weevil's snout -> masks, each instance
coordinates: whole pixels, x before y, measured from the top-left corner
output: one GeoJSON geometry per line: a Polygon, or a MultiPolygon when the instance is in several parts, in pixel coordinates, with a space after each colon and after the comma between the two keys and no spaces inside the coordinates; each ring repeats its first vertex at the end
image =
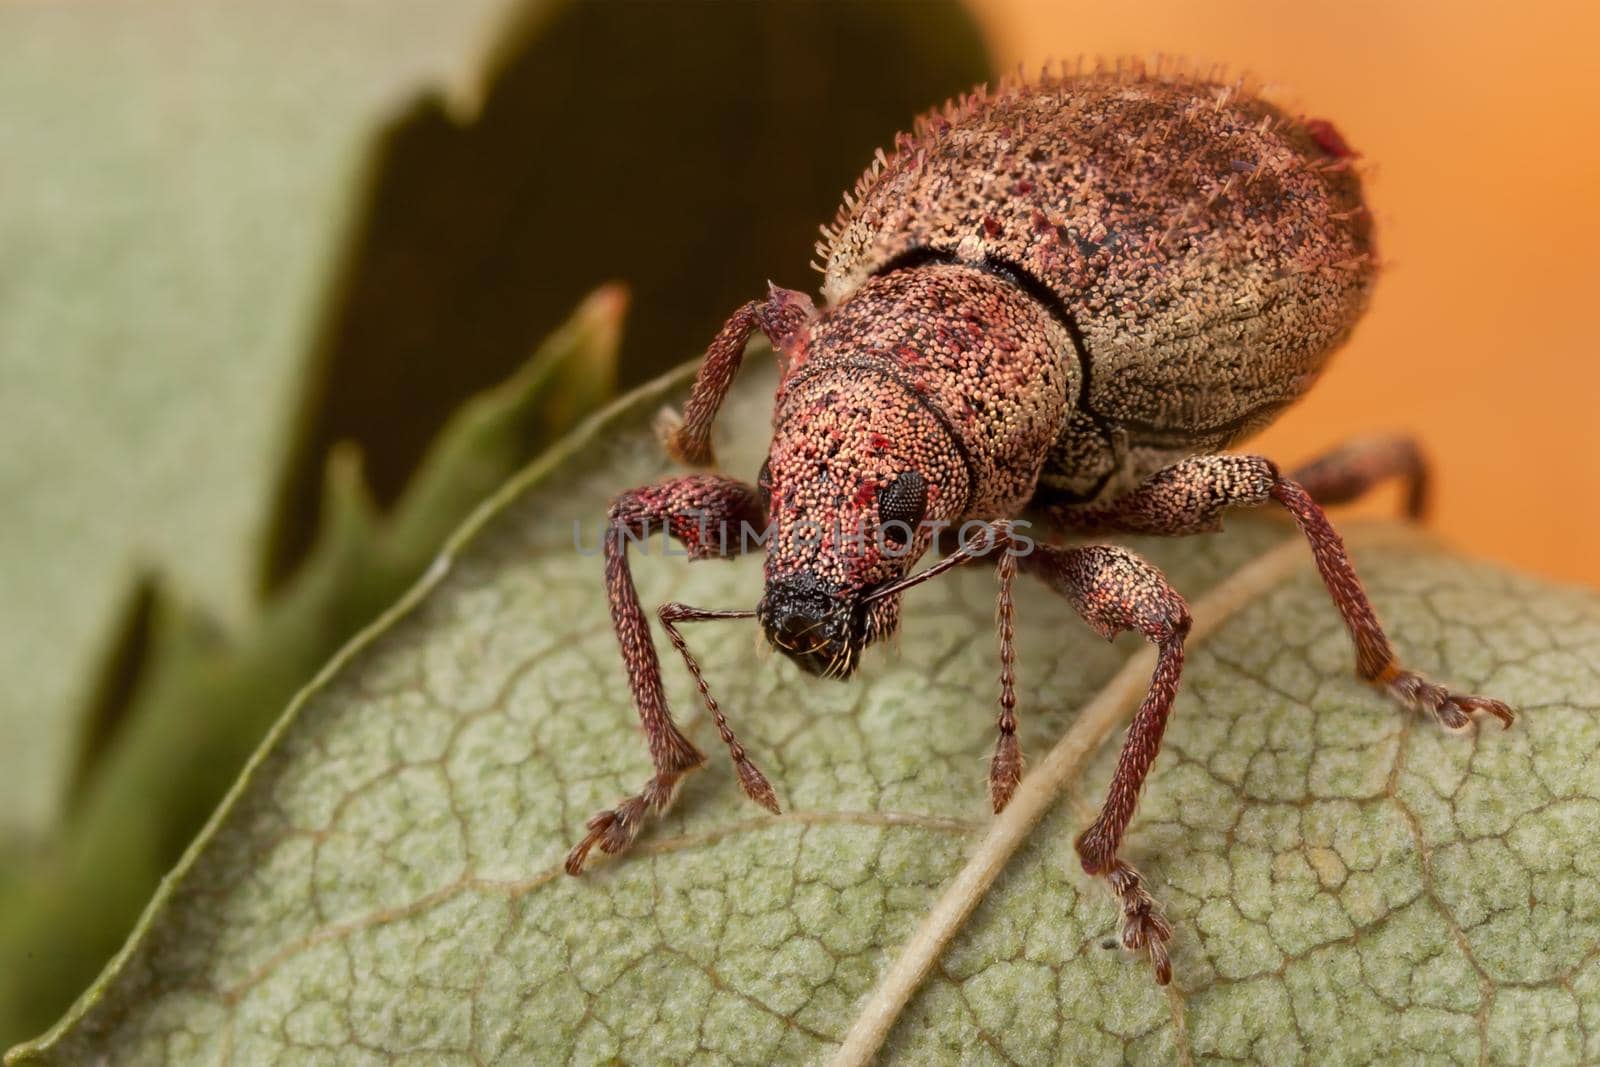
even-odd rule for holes
{"type": "Polygon", "coordinates": [[[768,639],[775,647],[807,672],[821,677],[848,678],[859,664],[860,653],[866,642],[866,630],[856,597],[846,592],[832,588],[814,575],[804,573],[770,581],[757,608],[757,616],[768,639]]]}

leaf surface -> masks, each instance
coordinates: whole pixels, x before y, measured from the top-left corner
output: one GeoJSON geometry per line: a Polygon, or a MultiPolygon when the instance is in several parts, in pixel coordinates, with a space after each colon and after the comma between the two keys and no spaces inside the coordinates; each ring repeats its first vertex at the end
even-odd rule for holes
{"type": "Polygon", "coordinates": [[[137,687],[120,696],[121,711],[97,733],[101,744],[86,752],[76,807],[53,846],[0,882],[0,1038],[27,1036],[54,1020],[121,944],[160,879],[206,820],[285,705],[334,653],[424,573],[442,543],[495,487],[611,396],[626,296],[610,285],[594,292],[510,379],[464,404],[433,443],[394,510],[380,516],[373,507],[356,451],[342,448],[329,460],[322,528],[307,563],[243,631],[223,639],[166,585],[151,582],[135,607],[142,665],[137,687]]]}
{"type": "MultiPolygon", "coordinates": [[[[927,913],[992,839],[983,781],[995,700],[992,576],[971,567],[911,593],[899,655],[876,655],[850,685],[823,683],[758,654],[749,623],[706,624],[688,633],[718,697],[785,804],[776,818],[743,800],[680,663],[665,659],[670,694],[711,761],[630,855],[572,880],[559,862],[590,812],[637,788],[649,772],[608,621],[593,545],[608,497],[667,473],[646,424],[682,388],[682,373],[641,391],[529,470],[461,532],[431,576],[335,660],[291,708],[108,971],[54,1031],[7,1062],[817,1062],[834,1053],[885,972],[922,935],[927,913]]],[[[905,1063],[1196,1062],[1580,1062],[1600,1056],[1600,895],[1592,837],[1600,802],[1598,600],[1460,560],[1394,530],[1355,530],[1356,557],[1404,656],[1441,677],[1514,701],[1524,713],[1512,731],[1456,737],[1401,714],[1353,678],[1346,638],[1288,524],[1238,518],[1226,533],[1178,542],[1136,541],[1205,612],[1165,746],[1124,850],[1148,874],[1176,927],[1173,988],[1155,988],[1144,964],[1100,945],[1115,929],[1111,899],[1079,869],[1070,844],[1104,791],[1119,731],[1089,738],[1038,825],[1007,853],[887,1034],[886,1057],[905,1063]]],[[[1042,772],[1055,739],[1122,700],[1116,678],[1139,641],[1099,642],[1058,598],[1030,582],[1018,601],[1023,743],[1042,772]]],[[[748,607],[759,594],[759,560],[686,564],[655,546],[636,566],[643,600],[748,607]]],[[[752,476],[761,456],[772,386],[770,372],[747,372],[723,416],[720,452],[733,472],[752,476]]]]}

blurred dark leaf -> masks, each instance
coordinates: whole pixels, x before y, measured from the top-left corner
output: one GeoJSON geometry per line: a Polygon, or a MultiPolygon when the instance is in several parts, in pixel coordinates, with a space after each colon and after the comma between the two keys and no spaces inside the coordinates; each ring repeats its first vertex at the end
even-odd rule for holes
{"type": "Polygon", "coordinates": [[[807,266],[819,224],[830,220],[839,197],[881,147],[918,112],[985,78],[988,64],[974,25],[958,4],[925,0],[668,4],[638,0],[532,8],[504,39],[476,102],[423,96],[385,134],[371,172],[367,210],[356,226],[311,363],[321,378],[309,388],[291,460],[283,476],[264,576],[268,588],[282,582],[311,543],[324,456],[338,440],[358,442],[379,503],[393,500],[416,463],[422,443],[462,398],[504,376],[585,291],[608,277],[627,281],[636,302],[621,365],[623,385],[643,380],[703,347],[729,312],[774,281],[811,289],[807,266]]]}

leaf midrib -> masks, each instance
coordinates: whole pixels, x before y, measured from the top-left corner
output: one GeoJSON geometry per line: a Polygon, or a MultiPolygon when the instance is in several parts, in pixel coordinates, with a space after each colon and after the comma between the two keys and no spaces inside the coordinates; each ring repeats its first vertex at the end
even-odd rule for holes
{"type": "MultiPolygon", "coordinates": [[[[871,1063],[918,988],[1032,830],[1071,784],[1118,724],[1126,720],[1146,692],[1155,664],[1155,652],[1148,647],[1133,655],[1099,691],[1081,707],[1056,745],[1024,778],[1007,809],[996,818],[960,871],[950,880],[924,920],[895,956],[861,1006],[831,1063],[832,1067],[864,1067],[871,1063]]],[[[1294,535],[1236,569],[1191,606],[1192,624],[1185,646],[1192,650],[1207,641],[1228,619],[1310,565],[1309,554],[1300,537],[1294,535]]],[[[1425,543],[1427,536],[1414,528],[1392,524],[1354,524],[1344,540],[1354,549],[1425,543]]],[[[1180,1063],[1193,1062],[1187,1039],[1183,994],[1174,983],[1166,988],[1173,1007],[1180,1063]]]]}

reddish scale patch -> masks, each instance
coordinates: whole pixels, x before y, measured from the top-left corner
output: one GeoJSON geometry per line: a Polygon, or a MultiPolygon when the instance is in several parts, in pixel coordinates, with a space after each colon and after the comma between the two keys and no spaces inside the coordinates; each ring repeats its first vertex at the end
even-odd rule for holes
{"type": "Polygon", "coordinates": [[[987,236],[991,238],[996,238],[1002,233],[1002,225],[998,219],[991,215],[986,215],[982,221],[983,228],[987,236]]]}
{"type": "MultiPolygon", "coordinates": [[[[808,344],[812,359],[804,380],[792,382],[777,408],[769,457],[772,479],[787,489],[772,513],[777,539],[767,552],[767,581],[803,573],[840,588],[840,596],[906,573],[931,539],[919,534],[909,553],[889,553],[876,543],[873,528],[877,494],[887,479],[902,471],[918,471],[929,485],[929,520],[955,522],[969,515],[1013,514],[1030,494],[1042,455],[1060,431],[1071,374],[1060,353],[1071,351],[1070,339],[1037,302],[1011,284],[970,266],[934,264],[886,274],[812,323],[808,344]],[[803,523],[821,528],[820,544],[784,538],[803,523]]],[[[898,619],[898,601],[885,600],[872,608],[874,634],[891,633],[898,619]]]]}
{"type": "Polygon", "coordinates": [[[1359,154],[1351,147],[1331,122],[1323,119],[1310,119],[1305,122],[1305,129],[1320,148],[1329,155],[1341,159],[1359,158],[1359,154]]]}
{"type": "Polygon", "coordinates": [[[784,364],[786,371],[791,373],[804,365],[807,361],[809,354],[809,346],[803,340],[785,353],[785,360],[784,364]]]}
{"type": "Polygon", "coordinates": [[[1029,194],[1034,190],[1034,186],[1033,182],[1027,179],[1018,179],[1013,186],[1013,192],[1017,195],[1025,195],[1029,194]]]}
{"type": "Polygon", "coordinates": [[[851,585],[859,587],[872,583],[877,562],[874,557],[864,555],[852,557],[847,571],[851,585]]]}

